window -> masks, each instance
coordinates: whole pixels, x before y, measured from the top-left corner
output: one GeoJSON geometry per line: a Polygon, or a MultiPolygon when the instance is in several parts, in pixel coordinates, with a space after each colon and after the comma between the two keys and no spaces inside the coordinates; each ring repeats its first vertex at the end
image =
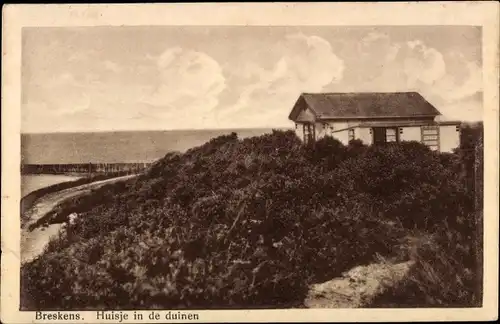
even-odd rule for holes
{"type": "Polygon", "coordinates": [[[307,143],[311,143],[313,140],[314,142],[315,134],[315,126],[309,123],[305,123],[307,124],[303,124],[303,128],[304,142],[307,143]]]}
{"type": "Polygon", "coordinates": [[[376,144],[382,144],[390,142],[399,142],[399,135],[397,131],[397,128],[393,127],[389,128],[383,127],[375,127],[372,129],[373,143],[376,144]]]}
{"type": "Polygon", "coordinates": [[[423,143],[428,146],[432,149],[434,150],[438,150],[439,148],[439,127],[437,126],[422,126],[421,131],[422,139],[422,143],[423,143]]]}
{"type": "Polygon", "coordinates": [[[333,124],[330,124],[328,130],[329,128],[328,134],[329,136],[334,137],[334,128],[333,124]]]}
{"type": "Polygon", "coordinates": [[[322,123],[322,129],[326,137],[327,136],[331,136],[332,132],[331,126],[327,123],[322,123]]]}
{"type": "Polygon", "coordinates": [[[348,141],[351,141],[355,139],[355,130],[352,128],[348,130],[348,141]]]}
{"type": "Polygon", "coordinates": [[[386,142],[397,142],[397,134],[396,129],[392,128],[388,128],[387,130],[386,128],[386,142]]]}

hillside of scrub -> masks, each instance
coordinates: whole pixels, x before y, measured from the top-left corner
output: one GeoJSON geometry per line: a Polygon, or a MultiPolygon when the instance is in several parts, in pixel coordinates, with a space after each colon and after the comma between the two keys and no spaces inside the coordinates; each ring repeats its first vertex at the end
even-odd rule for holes
{"type": "MultiPolygon", "coordinates": [[[[101,309],[264,308],[301,307],[310,285],[332,279],[355,266],[370,264],[377,256],[396,261],[412,259],[423,266],[436,257],[428,250],[438,251],[445,266],[458,265],[450,274],[447,267],[435,269],[436,283],[447,285],[446,297],[436,288],[405,286],[400,290],[412,294],[405,302],[429,306],[473,306],[481,299],[476,279],[480,237],[475,234],[477,226],[473,191],[467,184],[468,147],[453,154],[433,152],[420,143],[410,142],[394,145],[366,147],[356,140],[345,146],[331,138],[325,138],[310,146],[303,145],[293,132],[274,131],[270,134],[240,140],[235,133],[218,137],[185,153],[168,154],[139,177],[120,183],[104,186],[89,194],[65,201],[53,211],[50,222],[64,222],[70,213],[77,213],[79,218],[67,225],[59,238],[51,242],[43,255],[21,268],[21,309],[101,309]],[[455,244],[446,244],[449,235],[455,244]]],[[[401,299],[401,294],[389,292],[377,303],[384,305],[401,299]]],[[[428,269],[418,266],[415,271],[427,273],[428,269]]]]}

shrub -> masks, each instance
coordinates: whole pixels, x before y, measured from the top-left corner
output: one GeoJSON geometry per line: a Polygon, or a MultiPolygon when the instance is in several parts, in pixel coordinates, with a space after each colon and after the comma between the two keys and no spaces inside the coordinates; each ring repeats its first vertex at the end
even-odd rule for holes
{"type": "Polygon", "coordinates": [[[481,264],[477,260],[482,258],[482,249],[477,250],[474,242],[482,241],[482,238],[475,235],[475,229],[461,230],[447,227],[411,247],[410,259],[416,262],[406,279],[376,298],[370,307],[478,307],[482,306],[482,274],[481,264]]]}
{"type": "MultiPolygon", "coordinates": [[[[54,219],[62,219],[72,212],[81,213],[75,223],[67,226],[64,235],[51,242],[45,253],[22,269],[22,294],[31,295],[31,303],[23,301],[23,308],[49,309],[61,306],[66,309],[77,308],[148,308],[153,304],[161,308],[251,308],[300,306],[310,284],[328,280],[357,265],[369,263],[377,254],[391,256],[409,233],[422,232],[436,238],[437,243],[413,256],[420,272],[429,264],[439,264],[430,254],[460,260],[467,257],[470,270],[478,263],[478,247],[473,254],[466,243],[476,244],[478,237],[469,238],[465,235],[478,225],[467,217],[473,203],[471,192],[464,187],[459,155],[435,153],[420,143],[369,147],[355,141],[346,146],[331,138],[326,138],[310,146],[303,146],[293,132],[274,131],[270,134],[239,140],[235,134],[218,137],[183,154],[168,154],[141,176],[123,183],[100,187],[89,195],[69,200],[54,210],[54,219]],[[453,236],[453,246],[442,239],[449,233],[453,236]]],[[[439,296],[439,291],[430,290],[432,279],[422,272],[413,274],[420,296],[436,296],[423,301],[431,304],[458,301],[473,304],[475,293],[460,294],[453,288],[439,296]]],[[[441,278],[452,287],[471,287],[470,276],[455,272],[464,284],[441,278]]],[[[441,268],[447,271],[459,263],[443,260],[441,268]]],[[[415,288],[400,287],[403,294],[412,294],[415,288]]]]}

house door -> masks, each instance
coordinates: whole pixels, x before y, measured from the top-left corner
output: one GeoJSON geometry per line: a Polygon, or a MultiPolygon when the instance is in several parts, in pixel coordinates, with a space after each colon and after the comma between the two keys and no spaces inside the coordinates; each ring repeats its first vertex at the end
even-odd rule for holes
{"type": "Polygon", "coordinates": [[[378,127],[374,127],[372,130],[373,136],[373,144],[383,144],[389,142],[399,142],[399,135],[397,129],[397,128],[378,127]]]}
{"type": "Polygon", "coordinates": [[[376,144],[381,144],[386,143],[386,129],[381,127],[375,127],[377,128],[373,128],[372,133],[373,131],[373,144],[378,145],[376,144]]]}
{"type": "Polygon", "coordinates": [[[315,137],[315,128],[314,124],[310,123],[305,123],[304,125],[303,123],[303,128],[304,142],[306,143],[310,143],[314,141],[315,137]]]}

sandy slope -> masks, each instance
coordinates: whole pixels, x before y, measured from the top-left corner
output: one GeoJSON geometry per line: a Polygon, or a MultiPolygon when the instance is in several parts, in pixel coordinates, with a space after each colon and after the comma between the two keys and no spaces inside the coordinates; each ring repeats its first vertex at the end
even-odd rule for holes
{"type": "Polygon", "coordinates": [[[320,284],[312,285],[305,301],[305,306],[309,308],[360,308],[368,306],[373,298],[388,289],[392,287],[405,278],[414,264],[412,261],[393,264],[391,263],[376,263],[364,266],[359,266],[352,269],[343,274],[343,276],[320,284]]]}
{"type": "Polygon", "coordinates": [[[30,231],[28,228],[39,219],[43,217],[61,202],[69,198],[83,194],[107,184],[125,180],[136,176],[134,175],[129,175],[120,177],[98,181],[63,190],[46,195],[35,202],[34,206],[27,210],[25,214],[21,217],[22,222],[21,229],[21,263],[29,262],[41,254],[51,238],[56,237],[62,224],[53,224],[47,227],[38,227],[30,231]]]}

